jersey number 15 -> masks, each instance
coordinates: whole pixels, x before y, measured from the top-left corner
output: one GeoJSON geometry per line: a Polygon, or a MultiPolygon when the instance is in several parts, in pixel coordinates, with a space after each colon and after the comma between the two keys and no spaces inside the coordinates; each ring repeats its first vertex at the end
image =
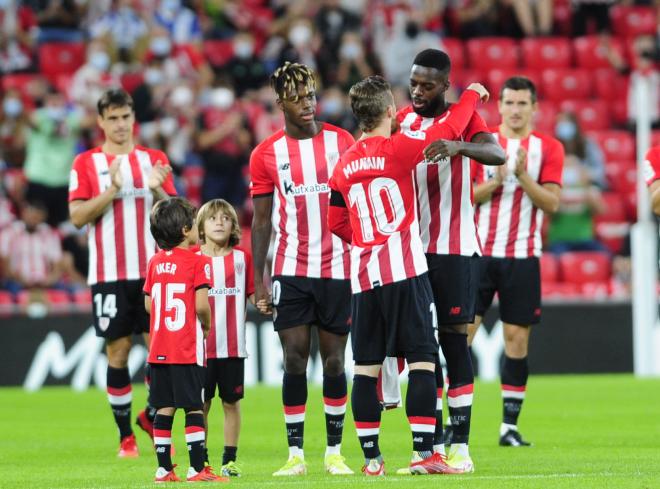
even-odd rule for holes
{"type": "MultiPolygon", "coordinates": [[[[175,297],[175,294],[180,294],[185,292],[186,288],[185,284],[179,283],[167,283],[165,286],[165,294],[164,311],[167,313],[174,312],[173,319],[171,314],[163,319],[166,328],[171,331],[176,331],[184,328],[186,317],[186,306],[183,299],[175,297]]],[[[163,301],[162,294],[162,283],[157,283],[153,285],[151,292],[152,304],[152,314],[154,314],[154,329],[159,331],[163,301]]]]}

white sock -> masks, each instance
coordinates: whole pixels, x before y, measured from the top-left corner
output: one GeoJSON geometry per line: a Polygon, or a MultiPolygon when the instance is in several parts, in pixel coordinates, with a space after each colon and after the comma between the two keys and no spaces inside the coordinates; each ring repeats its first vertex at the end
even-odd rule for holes
{"type": "Polygon", "coordinates": [[[331,455],[340,455],[341,453],[341,444],[336,444],[338,445],[331,446],[327,446],[326,449],[325,453],[325,457],[327,457],[331,455]]]}
{"type": "Polygon", "coordinates": [[[439,453],[443,455],[446,455],[445,448],[444,444],[433,445],[433,450],[435,453],[439,453]]]}
{"type": "Polygon", "coordinates": [[[450,453],[456,453],[467,458],[469,455],[468,443],[456,443],[450,445],[450,453]]]}
{"type": "Polygon", "coordinates": [[[304,450],[295,446],[290,446],[289,449],[289,459],[293,458],[293,457],[297,456],[302,460],[304,460],[304,450]]]}
{"type": "Polygon", "coordinates": [[[513,425],[504,423],[501,423],[500,430],[500,436],[503,436],[508,430],[518,431],[517,425],[513,425]]]}

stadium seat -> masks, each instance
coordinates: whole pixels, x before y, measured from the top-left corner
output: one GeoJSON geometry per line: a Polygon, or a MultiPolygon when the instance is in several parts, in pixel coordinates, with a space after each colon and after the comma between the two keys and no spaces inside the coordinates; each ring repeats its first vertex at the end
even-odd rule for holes
{"type": "Polygon", "coordinates": [[[144,74],[141,72],[136,72],[132,73],[126,73],[120,77],[120,82],[123,88],[130,93],[133,93],[135,89],[143,83],[144,79],[144,74]]]}
{"type": "Polygon", "coordinates": [[[573,299],[578,299],[581,295],[579,286],[577,284],[560,282],[550,282],[541,284],[542,299],[556,299],[560,300],[573,299]]]}
{"type": "Polygon", "coordinates": [[[213,67],[221,67],[227,64],[227,62],[234,56],[233,47],[233,43],[231,39],[225,40],[207,40],[203,42],[203,55],[213,67]]]}
{"type": "Polygon", "coordinates": [[[554,30],[557,34],[570,37],[572,33],[572,8],[570,0],[554,0],[553,5],[554,30]]]}
{"type": "Polygon", "coordinates": [[[557,104],[549,100],[543,100],[538,103],[538,109],[534,117],[534,126],[536,130],[547,134],[554,135],[556,119],[559,110],[557,104]]]}
{"type": "Polygon", "coordinates": [[[585,283],[580,286],[580,290],[582,295],[585,299],[596,300],[604,300],[608,298],[610,294],[610,279],[604,281],[588,282],[585,283]]]}
{"type": "Polygon", "coordinates": [[[42,79],[42,75],[38,74],[18,73],[20,74],[8,74],[0,77],[2,90],[3,92],[12,89],[18,89],[24,97],[28,96],[31,86],[34,82],[42,79]]]}
{"type": "Polygon", "coordinates": [[[467,60],[464,48],[463,41],[457,38],[443,38],[439,47],[441,49],[448,54],[451,60],[452,69],[463,69],[467,67],[467,60]]]}
{"type": "Polygon", "coordinates": [[[532,69],[539,70],[547,68],[570,68],[572,64],[572,45],[568,38],[562,37],[547,37],[545,38],[526,38],[521,41],[522,66],[528,69],[532,69]]]}
{"type": "Polygon", "coordinates": [[[559,261],[562,280],[565,282],[580,285],[590,282],[603,282],[609,280],[611,273],[611,262],[610,257],[607,253],[599,252],[585,252],[568,252],[564,253],[559,256],[559,261]]]}
{"type": "Polygon", "coordinates": [[[574,69],[559,69],[551,68],[542,71],[542,92],[546,98],[559,102],[568,99],[586,99],[592,95],[592,76],[588,70],[574,69]]]}
{"type": "Polygon", "coordinates": [[[573,112],[577,117],[582,131],[601,130],[611,128],[611,122],[608,104],[600,100],[566,100],[560,103],[561,110],[573,112]]]}
{"type": "Polygon", "coordinates": [[[626,162],[610,162],[605,166],[610,168],[609,173],[606,171],[608,178],[608,182],[610,186],[614,191],[623,196],[635,191],[636,187],[637,169],[635,164],[630,165],[626,162]]]}
{"type": "Polygon", "coordinates": [[[540,92],[541,84],[541,73],[535,70],[514,68],[508,69],[495,68],[488,71],[487,73],[485,85],[491,93],[491,99],[495,100],[498,98],[501,87],[506,80],[514,76],[523,76],[531,80],[535,85],[537,89],[537,92],[540,92]]]}
{"type": "Polygon", "coordinates": [[[89,306],[92,302],[91,290],[89,289],[78,290],[78,291],[74,292],[73,296],[73,300],[74,304],[82,306],[89,306]]]}
{"type": "Polygon", "coordinates": [[[510,38],[500,37],[485,37],[483,38],[476,38],[468,40],[466,44],[470,66],[475,69],[486,70],[496,68],[515,68],[519,66],[518,53],[518,46],[516,41],[510,38]]]}
{"type": "Polygon", "coordinates": [[[610,8],[610,16],[612,25],[615,35],[622,37],[628,37],[630,38],[645,34],[655,35],[658,27],[658,17],[653,7],[641,6],[625,6],[620,5],[610,8]]]}
{"type": "Polygon", "coordinates": [[[55,289],[48,289],[46,292],[46,297],[49,303],[54,306],[59,306],[66,305],[68,306],[71,302],[70,298],[69,293],[63,290],[55,289]]]}
{"type": "Polygon", "coordinates": [[[85,62],[85,45],[82,43],[46,43],[39,46],[38,51],[40,72],[54,83],[58,74],[72,74],[85,62]]]}
{"type": "MultiPolygon", "coordinates": [[[[450,80],[452,87],[460,92],[464,90],[469,84],[473,82],[477,82],[483,79],[483,74],[481,71],[470,69],[465,69],[461,70],[452,70],[450,74],[450,80]]],[[[491,95],[491,99],[493,98],[491,95]]]]}
{"type": "MultiPolygon", "coordinates": [[[[630,230],[630,223],[625,220],[621,220],[617,221],[613,220],[603,220],[607,218],[598,216],[594,224],[595,236],[602,243],[614,254],[620,253],[622,249],[624,241],[630,230]]],[[[624,213],[627,212],[625,206],[623,209],[624,213]]]]}
{"type": "Polygon", "coordinates": [[[623,197],[620,193],[614,192],[603,192],[601,196],[606,210],[605,213],[594,216],[595,222],[602,221],[614,222],[621,221],[626,221],[627,217],[626,212],[626,205],[623,197]]]}
{"type": "MultiPolygon", "coordinates": [[[[584,36],[573,39],[573,44],[576,60],[576,66],[582,68],[589,69],[610,68],[612,67],[606,56],[606,48],[602,43],[600,36],[584,36]]],[[[611,38],[610,41],[615,49],[622,53],[624,52],[622,43],[617,38],[611,38]]]]}
{"type": "Polygon", "coordinates": [[[1,290],[0,293],[0,315],[7,315],[11,313],[15,307],[13,295],[8,291],[1,290]]]}
{"type": "Polygon", "coordinates": [[[596,98],[612,101],[619,99],[627,99],[627,78],[612,68],[600,68],[602,69],[595,70],[593,74],[595,92],[596,98]]]}
{"type": "Polygon", "coordinates": [[[540,259],[540,267],[541,279],[542,283],[546,283],[557,282],[559,278],[559,266],[558,261],[555,255],[550,253],[544,253],[540,259]]]}
{"type": "Polygon", "coordinates": [[[586,134],[595,140],[600,146],[605,155],[606,161],[619,161],[623,160],[634,161],[635,157],[636,149],[634,136],[629,132],[622,130],[604,130],[602,131],[591,131],[586,134]]]}
{"type": "Polygon", "coordinates": [[[476,109],[479,114],[485,121],[489,128],[494,128],[500,124],[501,120],[500,113],[499,115],[498,105],[496,101],[490,101],[486,104],[482,104],[476,109]]]}

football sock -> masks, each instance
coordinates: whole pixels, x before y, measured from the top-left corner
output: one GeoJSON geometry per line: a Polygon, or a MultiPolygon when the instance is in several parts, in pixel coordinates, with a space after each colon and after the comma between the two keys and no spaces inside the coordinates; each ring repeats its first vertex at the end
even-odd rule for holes
{"type": "Polygon", "coordinates": [[[327,439],[327,444],[326,455],[335,454],[339,454],[342,440],[342,436],[347,400],[347,385],[345,373],[343,373],[338,376],[323,375],[323,394],[327,439]]]}
{"type": "Polygon", "coordinates": [[[452,428],[452,444],[467,444],[469,439],[474,382],[473,366],[467,343],[467,334],[443,333],[440,337],[440,344],[447,363],[447,368],[450,384],[447,390],[448,407],[452,428]]]}
{"type": "Polygon", "coordinates": [[[199,413],[186,413],[185,424],[185,437],[190,459],[190,466],[193,467],[196,472],[200,472],[204,467],[204,461],[205,455],[204,451],[205,445],[205,440],[204,421],[203,414],[199,413]]]}
{"type": "Polygon", "coordinates": [[[442,416],[443,406],[443,394],[444,380],[442,367],[440,362],[439,355],[436,355],[435,364],[435,373],[437,394],[436,399],[436,409],[435,413],[436,421],[434,437],[434,450],[444,453],[443,438],[443,420],[442,416]]]}
{"type": "Polygon", "coordinates": [[[376,459],[381,455],[378,442],[381,417],[381,406],[378,400],[377,389],[377,378],[356,374],[353,378],[353,383],[351,395],[352,410],[358,436],[365,460],[376,459]]]}
{"type": "Polygon", "coordinates": [[[503,406],[503,423],[509,425],[517,426],[518,419],[525,396],[526,386],[529,373],[527,357],[519,359],[508,358],[505,354],[501,372],[501,383],[503,406]]]}
{"type": "Polygon", "coordinates": [[[230,462],[231,461],[236,461],[237,453],[237,447],[233,446],[224,446],[223,456],[222,461],[222,465],[224,465],[230,462]]]}
{"type": "Polygon", "coordinates": [[[130,381],[130,377],[128,368],[121,368],[119,369],[107,366],[107,396],[119,431],[120,439],[130,435],[133,433],[130,422],[131,418],[132,387],[130,381]]]}
{"type": "Polygon", "coordinates": [[[289,448],[290,456],[296,455],[303,458],[304,427],[305,409],[307,398],[307,381],[306,374],[290,374],[285,372],[283,377],[282,392],[282,396],[287,434],[287,439],[289,448]]]}
{"type": "MultiPolygon", "coordinates": [[[[145,409],[146,418],[153,423],[155,418],[157,409],[149,404],[148,399],[145,409]]],[[[150,391],[151,377],[151,367],[149,363],[145,363],[145,384],[147,391],[147,395],[150,391]]]]}
{"type": "Polygon", "coordinates": [[[416,369],[409,372],[409,377],[408,388],[406,396],[406,412],[410,425],[413,441],[413,451],[419,452],[419,454],[422,458],[426,458],[432,454],[436,420],[435,416],[436,396],[436,380],[434,372],[416,369]]]}
{"type": "Polygon", "coordinates": [[[173,421],[173,416],[157,414],[154,420],[154,445],[158,462],[158,466],[163,468],[168,471],[172,471],[171,450],[171,433],[173,421]]]}

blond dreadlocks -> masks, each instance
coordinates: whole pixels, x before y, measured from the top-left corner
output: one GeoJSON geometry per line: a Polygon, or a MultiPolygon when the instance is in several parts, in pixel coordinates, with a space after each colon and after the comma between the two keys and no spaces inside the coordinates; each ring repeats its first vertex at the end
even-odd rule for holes
{"type": "Polygon", "coordinates": [[[284,65],[276,69],[270,79],[270,84],[273,89],[281,100],[285,99],[288,96],[293,96],[293,101],[297,101],[298,97],[297,93],[299,85],[305,86],[308,91],[313,91],[316,87],[314,71],[305,65],[298,63],[292,63],[287,61],[284,65]]]}

